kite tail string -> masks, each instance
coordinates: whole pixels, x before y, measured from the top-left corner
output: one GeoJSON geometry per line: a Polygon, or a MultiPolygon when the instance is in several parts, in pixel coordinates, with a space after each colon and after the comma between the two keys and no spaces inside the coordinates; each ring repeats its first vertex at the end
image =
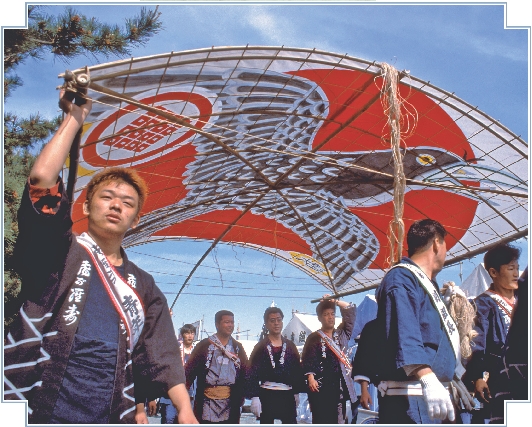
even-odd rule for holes
{"type": "Polygon", "coordinates": [[[397,263],[401,259],[404,236],[404,224],[403,220],[404,204],[404,196],[406,185],[406,180],[403,165],[403,159],[404,155],[401,151],[401,128],[402,120],[401,109],[402,103],[398,91],[398,71],[392,66],[383,62],[381,65],[384,83],[381,89],[381,100],[387,121],[389,131],[394,169],[393,202],[394,210],[394,216],[388,227],[388,239],[390,250],[390,255],[388,261],[389,265],[397,263]]]}

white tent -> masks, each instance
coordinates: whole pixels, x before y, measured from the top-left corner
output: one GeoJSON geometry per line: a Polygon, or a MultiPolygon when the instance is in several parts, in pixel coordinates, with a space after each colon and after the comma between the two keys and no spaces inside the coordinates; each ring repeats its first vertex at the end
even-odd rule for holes
{"type": "MultiPolygon", "coordinates": [[[[297,345],[303,345],[309,334],[321,328],[321,324],[318,319],[317,315],[302,313],[295,311],[292,312],[292,317],[282,332],[282,335],[287,338],[292,340],[297,345]]],[[[342,320],[341,316],[337,316],[335,326],[338,327],[342,320]]]]}
{"type": "Polygon", "coordinates": [[[253,350],[253,349],[258,342],[258,340],[257,340],[241,339],[243,340],[238,340],[242,345],[247,356],[249,358],[253,350]]]}
{"type": "Polygon", "coordinates": [[[473,298],[477,296],[489,288],[489,287],[492,282],[491,278],[481,262],[466,279],[465,279],[460,287],[464,292],[468,298],[473,298]]]}

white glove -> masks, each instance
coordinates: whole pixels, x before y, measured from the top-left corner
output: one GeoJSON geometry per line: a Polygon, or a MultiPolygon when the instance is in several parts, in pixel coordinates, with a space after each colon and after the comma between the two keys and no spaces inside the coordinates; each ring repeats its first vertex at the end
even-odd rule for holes
{"type": "Polygon", "coordinates": [[[261,404],[259,397],[254,397],[251,399],[251,403],[250,408],[252,413],[258,418],[259,418],[262,411],[261,404]]]}
{"type": "Polygon", "coordinates": [[[444,420],[448,418],[450,422],[455,420],[454,408],[448,391],[441,383],[433,372],[420,376],[420,382],[422,386],[423,393],[423,397],[427,405],[430,418],[444,420]]]}
{"type": "Polygon", "coordinates": [[[297,393],[295,394],[294,394],[296,409],[299,406],[300,402],[300,398],[298,393],[297,393]]]}

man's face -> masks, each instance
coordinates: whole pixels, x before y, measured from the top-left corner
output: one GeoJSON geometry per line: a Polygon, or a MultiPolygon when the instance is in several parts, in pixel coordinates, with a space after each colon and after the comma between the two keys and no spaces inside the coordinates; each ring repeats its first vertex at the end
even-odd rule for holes
{"type": "Polygon", "coordinates": [[[194,340],[195,334],[193,331],[188,331],[183,333],[182,334],[183,342],[186,347],[188,347],[192,344],[194,340]]]}
{"type": "Polygon", "coordinates": [[[335,321],[335,310],[331,308],[330,308],[323,310],[321,314],[318,318],[322,325],[322,327],[324,327],[328,329],[334,329],[335,321]]]}
{"type": "Polygon", "coordinates": [[[139,197],[134,187],[122,181],[103,182],[97,187],[90,201],[85,201],[83,207],[84,214],[88,216],[89,222],[89,231],[99,234],[123,236],[129,228],[134,228],[138,223],[140,219],[139,211],[139,197]]]}
{"type": "Polygon", "coordinates": [[[215,324],[217,331],[217,333],[219,333],[223,335],[228,336],[232,334],[234,329],[234,317],[229,315],[223,315],[218,323],[215,324]]]}
{"type": "Polygon", "coordinates": [[[267,318],[266,327],[271,334],[277,335],[281,333],[283,326],[283,319],[280,313],[270,313],[267,318]]]}
{"type": "Polygon", "coordinates": [[[495,288],[499,287],[505,290],[514,290],[518,289],[519,270],[519,266],[517,260],[514,260],[509,263],[501,265],[501,266],[498,272],[494,267],[489,269],[490,276],[492,277],[493,283],[495,288]]]}

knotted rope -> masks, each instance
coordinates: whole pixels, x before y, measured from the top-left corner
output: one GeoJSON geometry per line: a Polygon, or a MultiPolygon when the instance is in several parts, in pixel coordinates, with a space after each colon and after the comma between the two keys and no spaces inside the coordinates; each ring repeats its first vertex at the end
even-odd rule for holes
{"type": "Polygon", "coordinates": [[[472,354],[473,339],[479,334],[474,329],[476,312],[475,308],[468,300],[465,294],[454,282],[450,281],[443,284],[441,292],[445,303],[451,316],[455,322],[457,326],[460,339],[460,347],[462,358],[466,360],[470,358],[472,354]]]}
{"type": "MultiPolygon", "coordinates": [[[[473,339],[479,334],[474,330],[476,309],[474,305],[469,302],[465,294],[454,282],[450,281],[443,284],[441,291],[442,296],[449,313],[457,326],[460,344],[461,362],[465,365],[472,355],[473,339]]],[[[452,381],[451,394],[455,404],[459,408],[464,408],[470,411],[475,407],[475,402],[472,395],[468,390],[460,378],[455,375],[452,381]]]]}
{"type": "Polygon", "coordinates": [[[387,260],[389,265],[397,263],[402,257],[404,234],[404,224],[403,220],[404,206],[404,197],[406,185],[406,179],[403,166],[403,159],[404,155],[401,151],[401,142],[412,134],[417,122],[417,113],[414,107],[401,97],[398,89],[399,73],[394,67],[385,63],[380,64],[382,72],[380,76],[384,82],[381,88],[381,101],[387,121],[388,132],[384,131],[382,139],[384,144],[391,147],[394,170],[393,200],[394,210],[393,220],[389,223],[387,235],[390,249],[390,254],[387,260]]]}

